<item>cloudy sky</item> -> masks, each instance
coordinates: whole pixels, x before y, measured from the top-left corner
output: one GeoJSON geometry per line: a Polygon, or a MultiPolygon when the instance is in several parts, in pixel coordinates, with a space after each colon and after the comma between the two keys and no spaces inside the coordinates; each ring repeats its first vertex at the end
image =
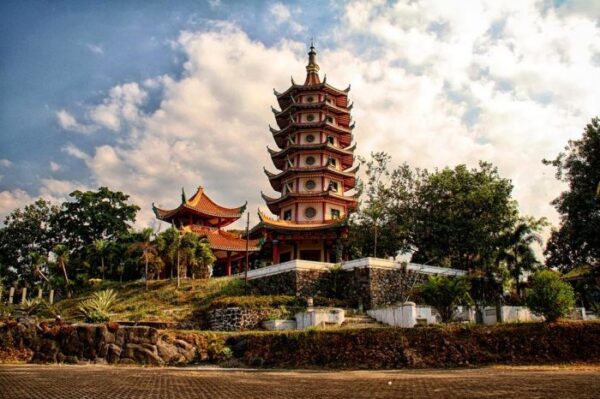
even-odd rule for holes
{"type": "Polygon", "coordinates": [[[328,82],[343,89],[350,83],[358,154],[384,150],[392,155],[394,162],[430,168],[491,161],[515,184],[514,194],[523,213],[558,221],[550,202],[563,188],[550,168],[542,165],[541,158],[553,158],[570,139],[579,137],[590,118],[600,113],[600,0],[437,1],[259,2],[214,0],[176,1],[4,1],[0,5],[0,217],[42,196],[59,202],[75,189],[94,189],[102,185],[129,193],[142,210],[137,223],[141,226],[152,222],[151,202],[167,207],[177,206],[182,185],[188,194],[202,184],[214,199],[230,207],[248,200],[252,219],[261,205],[260,190],[273,194],[262,171],[263,164],[273,170],[265,146],[275,147],[267,126],[275,123],[269,106],[276,104],[272,89],[283,91],[290,85],[290,75],[303,82],[308,42],[314,36],[322,73],[326,73],[328,82]]]}

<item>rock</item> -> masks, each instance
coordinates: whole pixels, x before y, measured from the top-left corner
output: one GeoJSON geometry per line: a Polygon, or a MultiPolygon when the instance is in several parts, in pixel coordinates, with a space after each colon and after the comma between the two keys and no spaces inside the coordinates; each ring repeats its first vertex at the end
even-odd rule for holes
{"type": "Polygon", "coordinates": [[[106,353],[105,357],[108,363],[118,363],[121,356],[122,351],[121,347],[114,344],[110,344],[106,345],[106,353]]]}
{"type": "Polygon", "coordinates": [[[129,343],[125,345],[124,352],[124,357],[134,359],[140,363],[161,366],[165,364],[165,362],[158,355],[156,348],[155,347],[153,351],[141,345],[129,343]]]}
{"type": "Polygon", "coordinates": [[[149,344],[156,345],[158,338],[158,332],[155,328],[144,326],[127,326],[122,328],[118,331],[125,330],[125,342],[135,344],[149,344]]]}

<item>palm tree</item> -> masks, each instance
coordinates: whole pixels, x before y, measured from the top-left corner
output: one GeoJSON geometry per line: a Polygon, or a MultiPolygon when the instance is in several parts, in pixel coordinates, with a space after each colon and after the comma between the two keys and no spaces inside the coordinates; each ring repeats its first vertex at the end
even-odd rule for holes
{"type": "Polygon", "coordinates": [[[65,281],[65,285],[67,293],[67,297],[71,298],[72,293],[71,292],[70,283],[67,272],[67,266],[69,262],[69,250],[66,245],[59,244],[54,247],[52,252],[56,255],[56,263],[62,270],[64,275],[65,281]]]}
{"type": "Polygon", "coordinates": [[[521,276],[524,271],[532,271],[541,264],[537,259],[534,251],[532,247],[533,243],[542,244],[542,240],[540,236],[537,232],[547,222],[543,219],[539,221],[531,220],[523,220],[517,224],[515,228],[504,237],[504,248],[499,255],[499,260],[506,262],[507,267],[512,277],[515,281],[517,297],[521,298],[521,287],[520,280],[521,276]]]}
{"type": "Polygon", "coordinates": [[[105,269],[104,260],[105,254],[109,244],[108,241],[102,239],[98,239],[93,241],[94,250],[95,250],[98,255],[100,255],[101,261],[101,273],[102,273],[101,277],[104,281],[105,275],[105,269]]]}
{"type": "Polygon", "coordinates": [[[152,228],[146,228],[140,232],[140,241],[133,243],[129,250],[141,250],[141,258],[145,264],[145,289],[148,290],[148,267],[151,256],[156,256],[158,252],[155,244],[152,240],[152,236],[154,232],[152,228]]]}
{"type": "Polygon", "coordinates": [[[32,265],[33,273],[36,277],[41,277],[46,283],[50,284],[48,277],[44,273],[42,269],[47,262],[47,258],[43,256],[37,252],[32,252],[29,254],[31,261],[32,265]]]}

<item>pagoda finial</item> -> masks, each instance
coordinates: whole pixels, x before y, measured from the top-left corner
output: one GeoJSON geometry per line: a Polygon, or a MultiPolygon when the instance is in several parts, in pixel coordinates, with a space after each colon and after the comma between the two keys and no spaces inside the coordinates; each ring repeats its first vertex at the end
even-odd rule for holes
{"type": "Polygon", "coordinates": [[[305,85],[314,85],[320,83],[320,79],[318,73],[320,68],[316,61],[316,55],[317,53],[315,49],[313,40],[311,39],[310,49],[308,53],[309,56],[308,65],[306,66],[307,74],[305,85]]]}
{"type": "Polygon", "coordinates": [[[182,204],[186,202],[186,195],[184,189],[184,187],[182,187],[181,196],[182,204]]]}

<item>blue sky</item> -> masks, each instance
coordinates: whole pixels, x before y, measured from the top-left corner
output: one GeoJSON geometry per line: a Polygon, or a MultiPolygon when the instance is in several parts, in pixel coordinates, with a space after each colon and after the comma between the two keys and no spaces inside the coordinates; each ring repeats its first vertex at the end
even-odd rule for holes
{"type": "Polygon", "coordinates": [[[292,74],[297,81],[303,80],[308,40],[315,37],[322,74],[327,73],[329,82],[344,89],[350,82],[359,155],[383,149],[391,154],[395,162],[430,168],[463,163],[475,166],[480,159],[494,162],[504,176],[512,178],[522,213],[558,220],[549,202],[564,188],[540,159],[554,157],[570,138],[578,137],[590,118],[600,113],[600,1],[534,1],[502,2],[483,0],[452,4],[446,1],[240,2],[198,1],[2,1],[0,12],[0,216],[41,196],[60,202],[75,188],[91,189],[104,185],[127,192],[143,208],[138,224],[152,223],[151,203],[176,206],[181,186],[189,193],[202,184],[214,198],[231,207],[248,200],[252,215],[261,204],[260,191],[273,195],[261,167],[273,169],[264,146],[274,146],[267,127],[274,122],[269,106],[276,105],[271,89],[286,90],[292,74]]]}

